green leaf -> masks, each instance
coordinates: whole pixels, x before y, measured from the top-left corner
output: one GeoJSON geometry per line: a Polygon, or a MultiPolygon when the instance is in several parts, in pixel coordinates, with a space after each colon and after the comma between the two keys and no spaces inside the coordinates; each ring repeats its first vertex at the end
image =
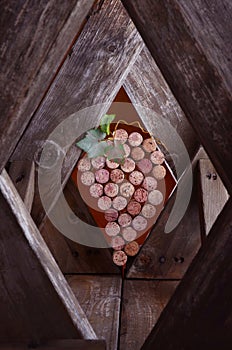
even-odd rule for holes
{"type": "Polygon", "coordinates": [[[76,143],[77,146],[86,152],[88,152],[92,145],[92,142],[90,142],[89,138],[85,137],[85,138],[76,143]]]}
{"type": "Polygon", "coordinates": [[[105,114],[101,119],[100,124],[101,131],[107,134],[108,136],[110,133],[110,123],[114,120],[115,116],[116,115],[109,115],[105,114]]]}
{"type": "Polygon", "coordinates": [[[105,138],[106,134],[101,131],[102,130],[96,129],[91,129],[93,130],[89,130],[86,135],[83,139],[76,143],[77,146],[86,152],[89,153],[92,148],[92,147],[96,146],[99,142],[105,138]]]}
{"type": "Polygon", "coordinates": [[[94,158],[98,156],[104,156],[105,154],[105,150],[107,146],[108,145],[106,141],[101,141],[99,142],[94,144],[88,152],[88,157],[90,158],[94,158]]]}

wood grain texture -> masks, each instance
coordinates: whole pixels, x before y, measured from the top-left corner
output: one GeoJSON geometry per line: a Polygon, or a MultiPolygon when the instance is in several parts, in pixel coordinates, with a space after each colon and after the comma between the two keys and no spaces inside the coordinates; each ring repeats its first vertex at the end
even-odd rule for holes
{"type": "MultiPolygon", "coordinates": [[[[62,178],[65,184],[79,156],[78,148],[73,146],[75,139],[87,130],[97,125],[102,115],[106,113],[110,105],[121,86],[126,76],[141,50],[143,45],[141,38],[127,14],[120,0],[104,1],[101,11],[90,17],[88,21],[64,63],[41,105],[23,136],[14,153],[13,159],[35,159],[38,163],[42,146],[49,135],[62,121],[66,121],[69,116],[76,115],[76,122],[68,127],[62,127],[53,145],[58,152],[62,149],[66,155],[63,165],[62,178]],[[64,140],[67,141],[68,147],[63,146],[64,140]],[[70,141],[74,136],[74,140],[70,141]]],[[[35,204],[32,210],[32,215],[38,225],[43,218],[44,214],[36,190],[35,197],[35,204]]],[[[48,185],[48,197],[50,187],[48,185]]]]}
{"type": "Polygon", "coordinates": [[[190,202],[187,210],[179,225],[169,234],[164,234],[164,228],[175,201],[175,191],[169,200],[160,216],[151,233],[141,249],[139,254],[135,259],[127,275],[130,278],[142,278],[181,279],[185,273],[199,249],[201,244],[201,237],[199,213],[197,198],[197,190],[196,181],[195,181],[190,202]]]}
{"type": "MultiPolygon", "coordinates": [[[[154,111],[158,118],[164,118],[168,120],[175,129],[183,141],[186,147],[190,157],[190,159],[193,159],[199,147],[199,143],[197,139],[196,135],[175,98],[163,77],[153,58],[147,48],[144,48],[131,69],[124,84],[124,87],[133,105],[141,105],[154,111]]],[[[167,160],[170,161],[170,157],[177,158],[181,156],[177,154],[169,154],[167,160]]],[[[153,123],[156,123],[155,119],[153,123]]]]}
{"type": "Polygon", "coordinates": [[[202,225],[203,223],[202,232],[203,236],[208,235],[215,221],[219,214],[222,210],[229,197],[228,193],[223,184],[220,178],[217,174],[214,167],[209,159],[199,159],[199,170],[200,192],[200,206],[202,207],[203,215],[203,220],[202,225]]]}
{"type": "MultiPolygon", "coordinates": [[[[106,248],[95,248],[82,245],[75,242],[67,238],[56,229],[49,220],[47,217],[41,229],[41,234],[48,246],[63,273],[67,274],[80,273],[120,273],[120,271],[113,262],[111,252],[106,248]]],[[[89,212],[82,199],[77,188],[71,179],[70,179],[65,187],[64,194],[74,214],[78,216],[80,219],[87,220],[87,222],[95,224],[92,217],[89,212]]]]}
{"type": "Polygon", "coordinates": [[[140,349],[144,341],[157,321],[162,311],[171,297],[178,283],[174,281],[155,281],[133,280],[125,280],[124,285],[123,300],[123,304],[121,318],[120,347],[120,349],[135,350],[140,349]]]}
{"type": "Polygon", "coordinates": [[[227,0],[217,1],[200,0],[190,4],[184,1],[171,0],[165,3],[161,0],[146,0],[142,2],[138,0],[122,0],[137,27],[168,84],[197,134],[219,174],[229,193],[232,193],[232,155],[231,151],[232,109],[231,97],[232,93],[231,84],[231,64],[232,60],[231,39],[232,32],[231,9],[231,2],[227,0]]]}
{"type": "Polygon", "coordinates": [[[50,341],[42,344],[43,345],[37,345],[36,343],[36,347],[31,344],[26,345],[13,343],[9,344],[0,344],[0,349],[3,350],[28,350],[30,347],[33,348],[44,350],[98,350],[106,350],[106,346],[104,341],[100,340],[78,340],[80,339],[71,340],[67,339],[69,340],[50,341]]]}
{"type": "Polygon", "coordinates": [[[14,0],[9,0],[5,1],[1,1],[0,7],[1,13],[0,36],[0,86],[1,94],[0,113],[1,117],[0,145],[2,151],[0,157],[0,170],[2,169],[10,156],[33,114],[37,108],[46,90],[49,86],[75,37],[93,3],[93,0],[72,0],[64,2],[61,0],[43,0],[38,3],[25,0],[20,1],[14,0]]]}
{"type": "Polygon", "coordinates": [[[207,238],[206,243],[201,248],[176,290],[174,294],[141,350],[162,349],[164,348],[169,350],[184,349],[211,349],[215,350],[220,348],[226,350],[231,348],[232,339],[231,328],[231,321],[232,309],[231,305],[232,285],[231,281],[232,275],[231,253],[232,245],[232,238],[231,234],[232,226],[232,200],[230,198],[214,224],[207,238]]]}
{"type": "Polygon", "coordinates": [[[28,211],[30,212],[31,210],[34,197],[35,177],[35,166],[34,162],[28,161],[15,161],[10,164],[9,170],[8,172],[15,187],[22,199],[28,211]]]}
{"type": "Polygon", "coordinates": [[[0,216],[1,226],[1,255],[0,295],[1,305],[0,322],[1,326],[0,333],[0,341],[19,341],[38,342],[45,339],[68,338],[77,338],[96,339],[96,336],[83,311],[54,260],[47,247],[18,194],[5,170],[0,174],[0,186],[1,192],[0,196],[1,206],[0,216]]]}
{"type": "Polygon", "coordinates": [[[99,339],[105,339],[107,346],[107,350],[118,350],[118,334],[120,313],[121,291],[121,278],[118,276],[103,276],[93,275],[91,276],[66,276],[67,280],[91,323],[99,339]]]}

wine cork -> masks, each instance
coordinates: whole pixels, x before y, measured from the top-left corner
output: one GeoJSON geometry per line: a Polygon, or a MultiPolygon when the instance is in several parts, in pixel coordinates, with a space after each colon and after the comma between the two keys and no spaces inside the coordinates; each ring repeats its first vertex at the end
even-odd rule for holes
{"type": "Polygon", "coordinates": [[[144,174],[149,174],[147,173],[151,172],[152,168],[152,164],[150,160],[145,158],[141,160],[140,160],[137,165],[140,171],[144,174]]]}
{"type": "Polygon", "coordinates": [[[153,172],[154,177],[159,180],[163,179],[166,175],[166,170],[164,166],[160,165],[156,165],[153,169],[152,174],[153,172]]]}
{"type": "Polygon", "coordinates": [[[104,211],[110,208],[112,203],[112,201],[109,197],[105,196],[101,196],[103,197],[99,198],[98,203],[98,208],[99,208],[104,211]]]}
{"type": "Polygon", "coordinates": [[[160,151],[154,151],[151,155],[150,160],[151,158],[152,163],[157,164],[159,165],[163,163],[165,159],[164,154],[160,151]]]}
{"type": "Polygon", "coordinates": [[[105,157],[101,156],[99,156],[97,157],[92,159],[91,161],[93,168],[99,170],[97,169],[102,169],[104,167],[105,163],[105,157]]]}
{"type": "Polygon", "coordinates": [[[136,161],[138,161],[144,158],[145,154],[141,147],[136,147],[132,149],[131,153],[131,157],[136,161]]]}
{"type": "Polygon", "coordinates": [[[134,186],[130,183],[128,182],[124,182],[120,187],[120,191],[121,195],[122,195],[127,198],[131,197],[133,194],[135,190],[134,186]]]}
{"type": "Polygon", "coordinates": [[[151,218],[155,216],[156,212],[156,210],[155,206],[154,206],[150,204],[145,204],[142,209],[142,215],[146,218],[151,218]]]}
{"type": "Polygon", "coordinates": [[[123,229],[122,230],[122,234],[124,239],[128,242],[134,241],[135,240],[137,236],[137,232],[131,227],[127,227],[123,229]]]}
{"type": "Polygon", "coordinates": [[[148,201],[153,205],[158,205],[162,203],[163,199],[163,194],[158,190],[154,190],[150,192],[148,196],[148,201]]]}
{"type": "Polygon", "coordinates": [[[121,166],[121,168],[124,172],[128,173],[133,171],[135,168],[135,164],[134,160],[133,160],[130,158],[126,158],[124,162],[121,166]]]}
{"type": "Polygon", "coordinates": [[[81,181],[84,185],[88,186],[92,185],[95,181],[94,173],[90,171],[85,171],[87,172],[82,173],[81,177],[81,181]]]}
{"type": "Polygon", "coordinates": [[[145,139],[143,142],[142,146],[145,151],[149,153],[154,152],[156,150],[157,146],[156,141],[155,142],[154,138],[147,138],[149,139],[145,139]]]}
{"type": "Polygon", "coordinates": [[[135,171],[137,170],[133,171],[134,172],[130,173],[129,177],[129,181],[134,185],[136,186],[141,184],[144,178],[144,175],[139,171],[135,171]]]}
{"type": "Polygon", "coordinates": [[[120,226],[115,222],[108,222],[105,228],[105,231],[108,236],[117,236],[115,235],[119,234],[120,230],[120,226]]]}
{"type": "Polygon", "coordinates": [[[111,222],[116,221],[118,217],[118,211],[112,208],[111,208],[107,210],[106,210],[104,214],[104,216],[106,220],[106,221],[111,222]]]}
{"type": "Polygon", "coordinates": [[[139,251],[139,244],[135,241],[133,241],[127,244],[126,245],[124,249],[126,254],[129,256],[135,256],[139,251]]]}
{"type": "Polygon", "coordinates": [[[119,163],[113,161],[108,159],[106,159],[106,163],[107,167],[111,169],[115,169],[119,167],[119,163]]]}
{"type": "Polygon", "coordinates": [[[132,225],[134,229],[138,231],[142,231],[146,229],[147,225],[147,220],[143,217],[140,215],[136,216],[132,221],[132,225]]]}
{"type": "Polygon", "coordinates": [[[114,250],[122,250],[124,248],[125,244],[125,243],[124,239],[120,236],[115,236],[117,237],[112,238],[111,242],[111,246],[112,246],[114,250]]]}
{"type": "Polygon", "coordinates": [[[119,183],[123,182],[124,178],[124,174],[122,170],[118,169],[114,169],[116,170],[112,170],[110,174],[110,178],[113,182],[118,184],[119,183]]]}
{"type": "Polygon", "coordinates": [[[113,262],[118,266],[122,266],[126,264],[127,260],[127,256],[124,251],[119,250],[119,251],[114,252],[113,257],[113,262]]]}
{"type": "Polygon", "coordinates": [[[126,213],[121,214],[118,218],[118,222],[120,226],[125,227],[129,226],[131,223],[132,219],[130,215],[126,213]]]}
{"type": "Polygon", "coordinates": [[[104,190],[105,194],[109,197],[115,197],[118,193],[118,185],[114,183],[110,183],[112,182],[108,183],[104,186],[104,190]]]}
{"type": "Polygon", "coordinates": [[[124,144],[127,140],[128,138],[128,134],[126,130],[122,129],[119,129],[117,130],[113,133],[114,139],[120,141],[120,143],[124,144]]]}
{"type": "Polygon", "coordinates": [[[84,158],[80,159],[77,166],[79,171],[83,172],[88,171],[91,169],[91,164],[90,159],[86,157],[87,158],[84,158]]]}
{"type": "Polygon", "coordinates": [[[140,188],[136,190],[134,194],[134,198],[137,202],[142,203],[146,202],[148,197],[148,193],[145,189],[141,188],[140,188]]]}
{"type": "Polygon", "coordinates": [[[126,198],[125,198],[121,196],[118,196],[113,199],[113,203],[112,203],[114,208],[117,210],[122,210],[127,206],[127,202],[126,198]]]}
{"type": "Polygon", "coordinates": [[[101,170],[97,170],[95,173],[95,177],[97,182],[103,184],[108,182],[109,180],[109,171],[105,169],[99,169],[101,170]]]}
{"type": "Polygon", "coordinates": [[[103,194],[103,186],[100,184],[96,183],[92,185],[91,184],[89,191],[91,196],[95,198],[98,198],[102,196],[103,194]]]}
{"type": "Polygon", "coordinates": [[[130,215],[135,216],[139,214],[141,210],[141,204],[134,200],[132,200],[128,203],[127,208],[127,210],[130,215]]]}
{"type": "Polygon", "coordinates": [[[130,145],[134,147],[137,146],[141,145],[142,141],[143,143],[143,138],[141,134],[137,132],[132,132],[129,136],[128,141],[130,145]]]}
{"type": "Polygon", "coordinates": [[[131,151],[130,147],[126,144],[123,145],[123,146],[125,154],[125,157],[128,157],[129,156],[131,151]]]}
{"type": "Polygon", "coordinates": [[[142,185],[144,189],[145,188],[147,191],[151,191],[157,188],[157,181],[154,177],[149,176],[145,177],[145,178],[142,185]]]}

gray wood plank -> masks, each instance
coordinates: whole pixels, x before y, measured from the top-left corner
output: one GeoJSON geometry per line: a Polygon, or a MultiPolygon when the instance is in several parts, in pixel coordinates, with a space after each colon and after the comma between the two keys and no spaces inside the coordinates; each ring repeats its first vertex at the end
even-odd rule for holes
{"type": "Polygon", "coordinates": [[[230,198],[214,224],[207,238],[206,243],[201,248],[176,290],[174,294],[142,348],[143,350],[158,349],[162,348],[175,350],[180,348],[194,350],[198,348],[203,349],[211,349],[215,350],[221,348],[226,350],[231,348],[232,339],[231,328],[231,321],[232,309],[231,305],[232,285],[231,281],[232,275],[231,257],[232,241],[231,231],[232,223],[232,199],[230,198]]]}
{"type": "Polygon", "coordinates": [[[197,198],[197,186],[195,184],[187,211],[179,224],[171,233],[167,234],[164,233],[164,228],[175,201],[175,191],[169,200],[157,221],[150,235],[142,247],[139,253],[135,259],[127,275],[129,278],[142,278],[181,279],[184,275],[193,259],[197,253],[201,245],[201,237],[199,213],[197,198]]]}
{"type": "Polygon", "coordinates": [[[202,232],[203,236],[207,236],[211,229],[215,221],[222,210],[229,197],[228,193],[223,184],[220,178],[217,174],[215,169],[209,159],[199,159],[199,170],[200,192],[200,201],[201,199],[200,205],[202,209],[202,214],[203,223],[202,232]]]}
{"type": "Polygon", "coordinates": [[[56,0],[43,0],[38,3],[25,0],[22,1],[12,0],[1,1],[0,8],[1,14],[0,37],[0,88],[1,92],[0,115],[1,126],[0,130],[0,144],[1,148],[0,163],[0,171],[4,167],[9,157],[13,151],[18,141],[39,104],[61,64],[93,3],[93,0],[72,0],[68,1],[56,0]]]}
{"type": "Polygon", "coordinates": [[[4,169],[0,177],[0,201],[1,209],[0,213],[1,229],[1,234],[0,247],[1,253],[0,298],[1,302],[0,324],[0,341],[15,341],[38,342],[46,339],[71,338],[76,338],[97,339],[93,330],[83,311],[54,260],[9,177],[4,169]]]}
{"type": "Polygon", "coordinates": [[[17,161],[11,163],[8,172],[14,185],[22,199],[28,211],[30,212],[31,210],[34,197],[35,177],[35,166],[34,162],[28,161],[17,161]]]}
{"type": "MultiPolygon", "coordinates": [[[[47,94],[44,100],[26,131],[13,155],[13,159],[30,159],[39,156],[43,145],[48,136],[59,124],[70,116],[87,107],[92,107],[79,115],[76,124],[66,128],[61,128],[60,135],[58,142],[66,153],[67,149],[62,146],[65,139],[72,144],[70,135],[76,134],[76,138],[90,128],[97,125],[102,115],[106,112],[123,82],[126,76],[141,50],[143,45],[141,38],[119,0],[104,1],[100,12],[91,16],[73,47],[72,53],[67,58],[47,94]]],[[[79,156],[78,149],[74,146],[69,151],[65,158],[62,173],[62,177],[65,183],[69,177],[72,169],[79,156]]],[[[32,215],[38,225],[44,214],[39,203],[37,190],[35,196],[35,204],[32,210],[32,215]]],[[[48,185],[48,196],[50,187],[48,185]]]]}
{"type": "MultiPolygon", "coordinates": [[[[158,118],[164,118],[170,122],[177,132],[183,141],[191,159],[194,157],[199,147],[199,143],[197,139],[196,135],[175,98],[163,77],[153,58],[147,48],[144,48],[131,69],[125,81],[124,86],[127,93],[134,106],[139,105],[143,106],[146,108],[150,108],[158,118]]],[[[177,159],[182,156],[179,154],[176,153],[167,155],[169,162],[171,156],[177,159]]],[[[151,129],[152,120],[146,123],[151,129]]],[[[154,126],[156,122],[154,118],[154,126]]]]}
{"type": "Polygon", "coordinates": [[[129,280],[125,280],[124,285],[123,300],[123,304],[121,318],[120,347],[120,349],[135,350],[140,349],[144,341],[157,321],[162,311],[171,297],[178,283],[177,281],[159,281],[129,280]]]}
{"type": "Polygon", "coordinates": [[[218,1],[198,0],[193,3],[182,1],[172,0],[165,3],[161,0],[154,1],[148,0],[141,1],[137,0],[122,0],[130,15],[136,25],[163,75],[197,134],[219,174],[229,193],[232,193],[232,173],[231,132],[232,128],[231,77],[232,52],[231,47],[232,24],[231,17],[231,2],[227,0],[218,1]]]}
{"type": "Polygon", "coordinates": [[[91,323],[99,339],[105,339],[108,350],[118,350],[118,336],[120,312],[121,294],[121,278],[118,276],[105,276],[93,275],[91,276],[66,276],[67,280],[91,323]]]}

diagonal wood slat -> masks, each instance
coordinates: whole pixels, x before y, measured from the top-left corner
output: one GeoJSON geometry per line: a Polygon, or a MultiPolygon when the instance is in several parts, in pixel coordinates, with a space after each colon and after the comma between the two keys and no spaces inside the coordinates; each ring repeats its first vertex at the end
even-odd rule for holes
{"type": "Polygon", "coordinates": [[[209,233],[217,217],[222,210],[229,197],[228,193],[223,184],[220,178],[217,174],[214,167],[209,159],[199,159],[199,170],[200,192],[200,205],[202,225],[201,224],[202,237],[203,242],[209,233]]]}
{"type": "MultiPolygon", "coordinates": [[[[72,53],[67,58],[44,100],[22,138],[13,156],[13,159],[31,159],[40,151],[41,147],[48,136],[58,124],[74,113],[84,108],[98,104],[96,108],[92,108],[89,112],[82,113],[77,129],[80,134],[97,124],[102,115],[106,112],[123,82],[126,76],[141,50],[143,45],[141,38],[127,14],[124,8],[119,0],[112,0],[104,2],[100,12],[90,17],[78,39],[73,47],[72,53]]],[[[63,171],[64,184],[69,177],[72,169],[79,155],[75,146],[73,147],[66,158],[63,171]]],[[[35,196],[35,204],[33,207],[32,214],[38,225],[41,221],[44,214],[40,205],[37,190],[35,196]]],[[[69,135],[61,135],[61,138],[69,140],[69,135]]]]}
{"type": "MultiPolygon", "coordinates": [[[[156,114],[158,118],[166,118],[176,130],[178,134],[179,134],[185,145],[189,154],[190,159],[193,159],[199,147],[199,143],[197,139],[196,135],[167,84],[162,75],[153,58],[147,48],[144,48],[131,69],[125,81],[124,87],[131,101],[136,109],[136,105],[140,105],[150,109],[156,114]]],[[[168,155],[169,159],[172,157],[177,158],[181,155],[175,154],[168,155]]]]}
{"type": "Polygon", "coordinates": [[[0,174],[0,195],[1,209],[0,213],[1,229],[0,261],[1,265],[0,301],[1,306],[0,321],[1,326],[0,333],[0,341],[15,341],[38,342],[47,339],[74,338],[97,339],[95,334],[83,311],[54,260],[25,206],[5,170],[0,174]]]}
{"type": "Polygon", "coordinates": [[[0,8],[1,14],[0,37],[0,88],[1,92],[0,115],[1,124],[0,139],[1,152],[0,157],[0,171],[4,167],[33,114],[38,106],[45,92],[57,71],[76,35],[80,29],[93,3],[93,0],[72,0],[64,2],[61,0],[43,0],[38,3],[31,2],[26,0],[20,1],[11,0],[7,1],[1,1],[0,8]]]}
{"type": "Polygon", "coordinates": [[[10,164],[9,170],[8,172],[11,178],[11,179],[19,193],[28,211],[30,212],[32,207],[34,197],[35,177],[35,165],[33,161],[17,161],[10,164]]]}
{"type": "Polygon", "coordinates": [[[232,309],[231,304],[232,286],[231,282],[232,274],[231,256],[232,242],[231,229],[232,231],[232,199],[230,198],[214,224],[208,237],[206,243],[202,247],[175,292],[171,300],[162,314],[157,324],[147,339],[142,350],[158,349],[166,348],[171,350],[183,348],[188,349],[207,348],[216,349],[220,348],[229,349],[232,341],[231,330],[231,319],[232,309]]]}
{"type": "Polygon", "coordinates": [[[231,151],[232,109],[231,97],[232,93],[231,80],[231,72],[232,52],[230,39],[232,34],[231,15],[231,4],[230,0],[216,1],[199,0],[191,2],[172,0],[165,3],[161,0],[146,0],[142,2],[138,0],[122,0],[130,15],[136,25],[163,75],[197,134],[230,194],[232,193],[232,155],[231,151]]]}

